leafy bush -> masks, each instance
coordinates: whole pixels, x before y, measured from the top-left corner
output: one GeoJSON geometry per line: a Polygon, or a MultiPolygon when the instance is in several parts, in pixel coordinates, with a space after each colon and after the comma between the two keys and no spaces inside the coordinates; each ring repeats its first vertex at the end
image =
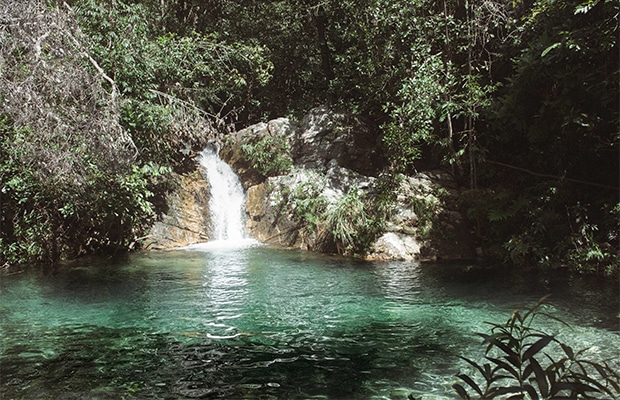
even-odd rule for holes
{"type": "Polygon", "coordinates": [[[293,214],[296,219],[306,226],[304,228],[310,232],[316,232],[318,227],[322,224],[327,206],[327,199],[322,194],[322,188],[315,181],[306,181],[295,187],[292,193],[293,205],[293,214]]]}
{"type": "Polygon", "coordinates": [[[161,10],[149,9],[147,2],[116,1],[108,3],[92,0],[80,0],[75,9],[80,25],[90,39],[90,49],[105,71],[114,78],[121,94],[128,98],[144,101],[155,101],[157,92],[187,101],[210,114],[222,117],[229,116],[229,122],[236,122],[236,112],[254,100],[252,93],[254,89],[265,85],[271,77],[272,64],[266,59],[267,49],[257,44],[227,43],[216,34],[200,34],[192,31],[183,36],[167,32],[166,28],[152,22],[159,19],[161,10]]]}
{"type": "Polygon", "coordinates": [[[326,219],[329,231],[330,231],[337,243],[337,248],[340,253],[349,254],[360,254],[366,251],[381,229],[383,220],[379,215],[378,210],[368,205],[361,196],[358,188],[353,188],[345,195],[340,198],[337,203],[328,208],[326,219]]]}
{"type": "Polygon", "coordinates": [[[480,334],[486,347],[485,355],[486,363],[481,364],[466,358],[462,358],[473,367],[482,380],[464,373],[457,375],[475,394],[473,398],[462,384],[457,383],[452,386],[462,399],[478,398],[483,399],[505,398],[516,399],[545,399],[614,398],[620,395],[620,375],[606,362],[597,363],[584,358],[584,350],[575,352],[571,347],[559,341],[555,337],[532,327],[534,319],[539,315],[556,319],[542,309],[546,298],[542,298],[535,306],[523,313],[516,310],[505,324],[492,324],[491,334],[480,334]],[[555,354],[562,354],[559,358],[551,356],[547,351],[552,345],[555,354]]]}
{"type": "Polygon", "coordinates": [[[170,170],[157,164],[141,161],[139,157],[140,150],[132,138],[120,124],[120,103],[115,86],[84,49],[87,39],[83,37],[72,15],[63,8],[50,9],[43,2],[33,1],[9,1],[0,3],[0,12],[6,19],[11,35],[0,35],[0,56],[8,72],[0,89],[0,243],[0,265],[33,262],[50,264],[88,252],[107,251],[130,247],[156,214],[153,204],[155,188],[164,188],[162,177],[170,170]]]}
{"type": "Polygon", "coordinates": [[[293,161],[291,155],[291,149],[285,137],[280,136],[266,135],[255,143],[244,143],[241,148],[244,158],[249,161],[256,170],[266,177],[281,175],[288,173],[292,167],[293,161]]]}

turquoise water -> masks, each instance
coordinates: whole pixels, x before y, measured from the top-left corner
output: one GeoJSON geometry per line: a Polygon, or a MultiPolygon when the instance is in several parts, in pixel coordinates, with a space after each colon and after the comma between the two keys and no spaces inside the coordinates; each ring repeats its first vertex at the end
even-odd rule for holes
{"type": "Polygon", "coordinates": [[[577,348],[586,348],[593,361],[618,357],[618,285],[558,274],[521,276],[499,268],[470,268],[465,265],[421,265],[409,262],[369,262],[256,246],[233,248],[206,246],[187,250],[141,253],[114,260],[91,259],[63,265],[51,274],[33,270],[1,277],[0,332],[0,399],[186,399],[197,398],[254,399],[404,399],[410,394],[427,399],[455,398],[452,386],[459,371],[470,371],[457,355],[479,358],[483,351],[476,333],[488,330],[485,321],[504,322],[514,309],[530,305],[551,292],[552,312],[572,325],[571,330],[554,321],[541,321],[541,327],[577,348]]]}

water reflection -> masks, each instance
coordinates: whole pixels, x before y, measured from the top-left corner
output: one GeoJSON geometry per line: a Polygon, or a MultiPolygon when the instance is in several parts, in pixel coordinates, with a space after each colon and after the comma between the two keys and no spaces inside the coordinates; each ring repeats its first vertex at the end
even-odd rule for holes
{"type": "Polygon", "coordinates": [[[413,298],[420,293],[420,265],[416,262],[389,262],[387,263],[377,263],[374,272],[378,277],[383,292],[387,298],[397,301],[400,300],[408,300],[413,298]]]}
{"type": "Polygon", "coordinates": [[[206,322],[207,336],[213,338],[231,338],[236,336],[236,321],[244,315],[244,306],[247,302],[248,296],[248,257],[245,249],[231,249],[221,250],[204,252],[205,259],[203,291],[202,308],[206,322]]]}
{"type": "Polygon", "coordinates": [[[51,278],[31,273],[2,278],[0,312],[0,360],[3,377],[0,398],[192,398],[206,396],[213,398],[258,398],[305,399],[315,396],[328,399],[405,399],[409,393],[451,398],[454,375],[465,367],[457,355],[476,357],[483,350],[475,333],[486,330],[485,321],[505,321],[514,307],[524,307],[552,290],[558,316],[574,324],[570,332],[555,322],[542,321],[544,328],[560,334],[577,348],[589,348],[593,357],[606,358],[618,353],[614,345],[620,339],[613,325],[601,325],[601,321],[614,319],[617,312],[608,305],[618,301],[618,291],[596,282],[557,280],[533,276],[529,286],[514,284],[511,273],[497,269],[474,269],[461,265],[419,265],[415,263],[374,263],[257,247],[238,249],[210,248],[135,255],[119,262],[67,266],[51,278]]]}

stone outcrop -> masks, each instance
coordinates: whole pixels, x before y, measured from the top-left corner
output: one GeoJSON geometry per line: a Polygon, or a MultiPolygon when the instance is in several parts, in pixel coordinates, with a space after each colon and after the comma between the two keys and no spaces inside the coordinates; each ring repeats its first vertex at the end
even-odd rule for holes
{"type": "Polygon", "coordinates": [[[251,142],[255,142],[269,135],[281,137],[288,143],[289,149],[293,145],[298,127],[297,123],[287,118],[279,118],[265,123],[259,123],[239,131],[229,136],[220,151],[220,157],[230,165],[236,172],[246,190],[250,187],[264,181],[265,177],[258,172],[245,157],[243,151],[243,145],[251,142]]]}
{"type": "Polygon", "coordinates": [[[200,171],[196,171],[185,175],[177,175],[174,180],[175,189],[168,197],[168,210],[162,218],[154,224],[149,234],[144,240],[142,246],[148,249],[162,249],[178,247],[208,241],[208,228],[210,224],[209,202],[210,194],[209,186],[200,171]]]}
{"type": "Polygon", "coordinates": [[[291,145],[294,164],[302,167],[314,169],[327,169],[335,163],[340,166],[364,175],[373,176],[386,164],[379,131],[377,128],[364,121],[360,117],[331,112],[323,106],[310,111],[302,120],[292,137],[291,145]]]}
{"type": "MultiPolygon", "coordinates": [[[[247,230],[256,238],[266,243],[317,251],[335,252],[339,250],[337,241],[330,234],[326,219],[330,209],[336,205],[343,196],[356,189],[361,197],[370,196],[376,189],[376,178],[364,176],[342,167],[333,166],[325,172],[315,169],[297,168],[288,175],[268,178],[265,182],[250,187],[247,192],[246,210],[248,214],[247,230]],[[321,209],[317,221],[308,229],[312,222],[305,219],[303,213],[321,209]]],[[[420,260],[424,261],[473,259],[475,255],[472,237],[467,224],[454,204],[459,193],[448,174],[437,171],[404,178],[397,190],[396,200],[389,211],[385,227],[371,245],[365,258],[379,260],[420,260]]]]}
{"type": "Polygon", "coordinates": [[[392,207],[385,231],[374,243],[371,248],[367,258],[403,260],[412,259],[433,261],[438,260],[459,260],[475,258],[473,238],[468,225],[456,205],[459,194],[458,188],[451,176],[444,171],[428,171],[404,178],[397,189],[396,200],[392,207]]]}
{"type": "MultiPolygon", "coordinates": [[[[331,112],[324,108],[316,108],[299,122],[284,117],[251,126],[228,137],[219,154],[238,174],[246,191],[247,231],[260,242],[325,252],[346,252],[343,242],[336,237],[328,219],[347,196],[355,195],[370,214],[382,181],[377,176],[386,163],[378,130],[360,118],[331,112]],[[293,167],[283,173],[263,175],[247,157],[246,146],[255,144],[269,136],[286,144],[282,157],[289,157],[293,167]]],[[[457,205],[460,189],[448,173],[441,171],[429,171],[403,178],[395,184],[389,209],[383,211],[384,220],[380,230],[371,231],[373,240],[367,248],[366,257],[370,259],[393,260],[458,260],[475,258],[471,232],[457,205]]],[[[207,239],[209,187],[197,172],[190,176],[180,177],[182,182],[170,200],[170,212],[153,228],[152,235],[157,238],[149,245],[155,249],[201,242],[207,239]]]]}
{"type": "Polygon", "coordinates": [[[246,211],[248,215],[247,230],[259,241],[291,247],[328,252],[337,250],[336,244],[326,228],[325,214],[345,195],[351,190],[365,190],[372,186],[375,178],[367,177],[332,163],[331,167],[326,171],[301,167],[295,168],[288,175],[271,177],[261,184],[249,187],[247,194],[246,211]]]}
{"type": "Polygon", "coordinates": [[[220,156],[237,172],[246,189],[262,182],[266,179],[245,159],[242,148],[244,144],[256,142],[267,136],[282,137],[288,145],[293,165],[309,169],[324,170],[337,166],[368,176],[373,176],[384,167],[386,162],[378,128],[372,126],[361,118],[332,112],[322,107],[313,110],[299,122],[286,118],[280,118],[251,126],[239,131],[227,139],[220,152],[220,156]]]}

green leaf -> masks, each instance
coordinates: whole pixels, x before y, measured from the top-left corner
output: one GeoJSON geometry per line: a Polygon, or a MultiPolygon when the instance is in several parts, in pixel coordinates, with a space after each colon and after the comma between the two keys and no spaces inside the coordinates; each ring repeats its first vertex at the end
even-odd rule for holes
{"type": "Polygon", "coordinates": [[[537,391],[536,390],[532,385],[526,384],[522,386],[528,394],[532,400],[536,400],[540,399],[540,398],[537,391]]]}
{"type": "Polygon", "coordinates": [[[554,395],[563,391],[568,391],[583,395],[585,396],[587,392],[594,392],[596,393],[600,391],[596,388],[581,382],[557,382],[550,394],[554,395]]]}
{"type": "Polygon", "coordinates": [[[560,345],[569,359],[572,360],[574,360],[575,359],[575,355],[573,349],[569,346],[565,344],[561,343],[560,345]]]}
{"type": "Polygon", "coordinates": [[[471,360],[464,357],[459,357],[478,370],[485,378],[488,382],[489,381],[491,374],[490,365],[485,363],[484,367],[471,360]]]}
{"type": "Polygon", "coordinates": [[[553,336],[543,336],[543,337],[533,344],[527,349],[523,355],[523,361],[527,361],[535,355],[545,347],[553,340],[553,336]]]}
{"type": "Polygon", "coordinates": [[[594,7],[599,3],[599,0],[587,0],[575,8],[574,13],[575,15],[580,14],[585,14],[587,13],[594,7]]]}
{"type": "Polygon", "coordinates": [[[457,383],[456,383],[451,386],[457,391],[457,392],[461,399],[470,400],[471,398],[466,391],[463,386],[457,383]]]}
{"type": "Polygon", "coordinates": [[[547,376],[541,366],[539,362],[533,357],[527,367],[531,367],[534,373],[535,377],[540,393],[544,397],[542,398],[547,398],[549,394],[549,387],[547,379],[547,376]]]}
{"type": "Polygon", "coordinates": [[[504,361],[501,360],[496,358],[489,358],[487,359],[494,363],[499,367],[509,373],[513,378],[518,380],[520,379],[520,375],[518,371],[512,366],[504,361]]]}
{"type": "Polygon", "coordinates": [[[500,341],[497,337],[485,334],[478,334],[485,339],[483,343],[489,343],[489,344],[497,347],[503,351],[508,357],[513,356],[518,358],[518,355],[510,348],[504,343],[500,341]]]}
{"type": "Polygon", "coordinates": [[[553,44],[552,45],[547,47],[541,54],[541,57],[545,57],[549,52],[556,48],[560,47],[562,44],[559,42],[553,44]]]}
{"type": "Polygon", "coordinates": [[[464,374],[460,374],[456,376],[464,381],[481,396],[483,395],[483,391],[480,388],[473,380],[473,379],[468,376],[464,374]]]}

